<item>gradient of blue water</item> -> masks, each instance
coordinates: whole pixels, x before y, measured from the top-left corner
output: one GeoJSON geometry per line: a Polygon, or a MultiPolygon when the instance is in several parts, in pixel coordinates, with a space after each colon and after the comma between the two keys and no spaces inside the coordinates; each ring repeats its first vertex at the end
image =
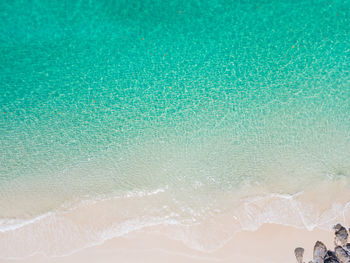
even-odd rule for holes
{"type": "Polygon", "coordinates": [[[173,1],[20,1],[1,1],[0,28],[0,135],[0,195],[4,204],[13,198],[10,192],[24,192],[30,195],[38,191],[46,196],[65,194],[62,199],[131,190],[155,189],[169,186],[174,192],[191,193],[194,185],[204,185],[204,195],[215,196],[222,191],[238,191],[241,185],[267,185],[277,180],[285,181],[291,188],[280,188],[281,193],[302,190],[304,185],[326,178],[348,177],[350,169],[350,117],[349,52],[349,1],[173,1]],[[35,189],[40,184],[43,189],[35,189]]]}

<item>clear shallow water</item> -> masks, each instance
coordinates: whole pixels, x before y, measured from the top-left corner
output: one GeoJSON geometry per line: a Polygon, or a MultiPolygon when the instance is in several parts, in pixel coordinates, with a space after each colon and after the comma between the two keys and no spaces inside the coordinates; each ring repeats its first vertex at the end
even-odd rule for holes
{"type": "MultiPolygon", "coordinates": [[[[319,193],[324,193],[328,182],[335,189],[341,184],[348,187],[350,172],[350,151],[349,6],[348,1],[232,1],[174,1],[170,3],[162,1],[34,1],[2,1],[0,5],[0,84],[0,134],[0,213],[3,244],[12,244],[27,235],[49,235],[44,226],[54,220],[56,228],[51,235],[60,237],[52,250],[42,245],[41,250],[49,254],[69,253],[70,245],[63,249],[59,240],[67,240],[63,233],[68,223],[57,219],[70,209],[81,215],[90,215],[97,209],[93,208],[84,214],[78,211],[82,200],[99,200],[102,208],[104,199],[123,199],[101,210],[107,221],[79,228],[79,220],[70,227],[77,229],[75,248],[98,242],[132,220],[134,227],[164,222],[187,224],[209,220],[223,214],[236,219],[237,229],[243,226],[251,229],[270,221],[309,227],[327,223],[333,215],[346,210],[349,199],[336,200],[334,193],[321,203],[306,197],[299,202],[296,210],[309,219],[300,221],[284,219],[285,211],[281,210],[290,196],[319,189],[319,193]],[[240,209],[247,201],[274,198],[273,194],[281,194],[280,202],[263,204],[261,209],[240,209]],[[261,215],[257,221],[247,219],[261,215]]],[[[181,237],[198,245],[207,242],[186,230],[181,237]]],[[[38,247],[30,247],[23,255],[38,251],[38,247]]],[[[18,250],[4,253],[15,257],[18,250]]]]}

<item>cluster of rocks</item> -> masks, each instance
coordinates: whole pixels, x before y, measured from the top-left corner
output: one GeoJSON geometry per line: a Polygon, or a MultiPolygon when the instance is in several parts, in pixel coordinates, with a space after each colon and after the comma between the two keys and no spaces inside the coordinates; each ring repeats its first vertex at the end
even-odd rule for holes
{"type": "MultiPolygon", "coordinates": [[[[321,242],[317,241],[314,247],[313,256],[313,261],[309,261],[309,263],[350,263],[350,243],[347,243],[348,237],[348,231],[340,223],[334,226],[335,233],[335,237],[334,241],[335,247],[334,251],[330,250],[327,250],[326,246],[321,242]]],[[[303,260],[304,248],[299,247],[294,250],[294,252],[298,263],[304,263],[303,260]]],[[[349,231],[350,233],[350,228],[349,231]]]]}

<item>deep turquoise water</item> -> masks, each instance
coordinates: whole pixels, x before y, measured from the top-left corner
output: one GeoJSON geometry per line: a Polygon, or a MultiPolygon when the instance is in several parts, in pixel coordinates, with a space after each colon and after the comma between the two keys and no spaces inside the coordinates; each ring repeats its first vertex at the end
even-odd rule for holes
{"type": "MultiPolygon", "coordinates": [[[[91,1],[15,1],[0,1],[0,168],[0,213],[5,230],[9,219],[28,219],[56,209],[67,202],[104,196],[115,196],[156,191],[166,192],[171,200],[184,209],[159,211],[153,213],[170,216],[176,212],[179,218],[186,220],[198,219],[215,210],[217,200],[231,194],[238,194],[231,201],[239,204],[242,196],[254,196],[258,187],[260,194],[296,194],[328,181],[348,183],[350,174],[350,86],[349,45],[350,1],[191,1],[91,1]]],[[[136,213],[135,217],[146,214],[156,206],[151,204],[149,210],[136,213]]]]}

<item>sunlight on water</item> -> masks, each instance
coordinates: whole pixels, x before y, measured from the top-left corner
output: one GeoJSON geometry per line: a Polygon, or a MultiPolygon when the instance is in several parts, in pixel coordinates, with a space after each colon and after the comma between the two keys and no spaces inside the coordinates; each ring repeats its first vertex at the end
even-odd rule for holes
{"type": "MultiPolygon", "coordinates": [[[[336,213],[348,213],[346,190],[342,200],[327,200],[317,205],[308,194],[315,189],[324,194],[324,184],[331,183],[330,192],[340,190],[349,185],[350,167],[350,93],[348,51],[349,2],[345,1],[219,1],[86,1],[15,1],[0,2],[0,84],[0,244],[12,244],[2,257],[17,252],[11,242],[37,232],[46,231],[45,225],[54,224],[58,230],[49,234],[58,239],[54,248],[43,247],[44,253],[60,255],[134,228],[165,222],[171,225],[209,221],[222,213],[237,219],[234,229],[254,229],[267,221],[310,228],[323,224],[336,213]],[[100,208],[106,216],[106,222],[86,222],[76,234],[76,243],[60,248],[60,231],[70,224],[71,217],[83,217],[100,208]],[[83,202],[97,202],[102,206],[80,211],[83,202]],[[287,219],[281,207],[288,207],[297,217],[287,219]],[[107,206],[103,203],[111,199],[122,200],[107,206]],[[124,207],[123,213],[110,207],[124,207]]],[[[201,247],[187,235],[181,232],[194,247],[201,247]]],[[[23,254],[31,254],[33,248],[29,246],[23,254]]],[[[74,230],[82,219],[69,226],[74,230]]],[[[216,245],[207,245],[204,249],[210,249],[216,245]]]]}

